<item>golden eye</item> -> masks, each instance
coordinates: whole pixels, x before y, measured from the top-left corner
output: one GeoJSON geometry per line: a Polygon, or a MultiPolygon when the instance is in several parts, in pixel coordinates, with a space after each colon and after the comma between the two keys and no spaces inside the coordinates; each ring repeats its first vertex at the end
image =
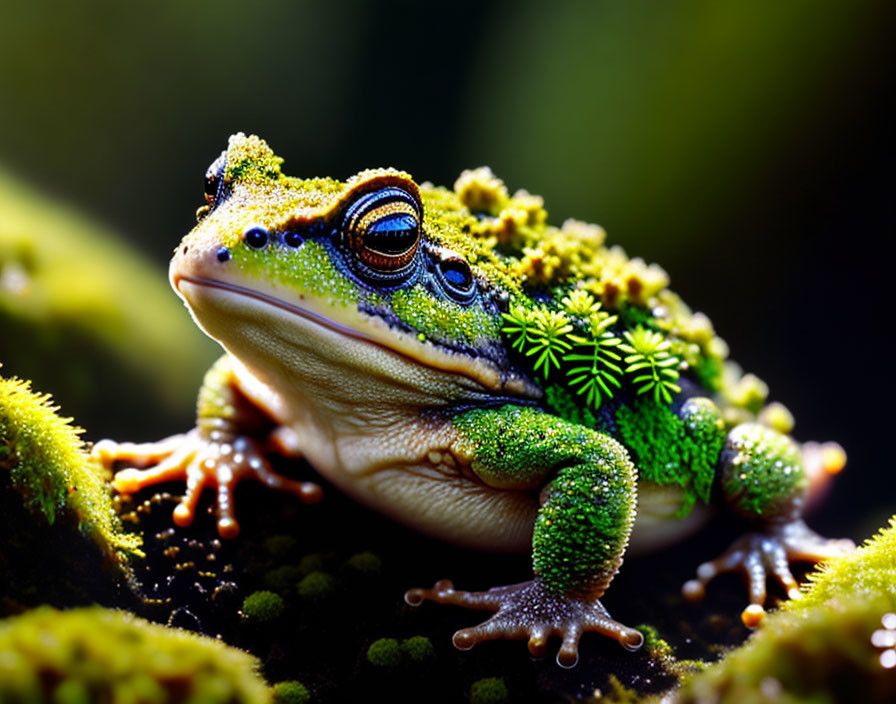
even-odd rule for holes
{"type": "Polygon", "coordinates": [[[363,195],[348,208],[343,217],[341,230],[349,247],[362,263],[374,271],[387,274],[400,271],[410,264],[416,253],[421,237],[421,211],[419,203],[407,192],[398,187],[387,187],[363,195]]]}

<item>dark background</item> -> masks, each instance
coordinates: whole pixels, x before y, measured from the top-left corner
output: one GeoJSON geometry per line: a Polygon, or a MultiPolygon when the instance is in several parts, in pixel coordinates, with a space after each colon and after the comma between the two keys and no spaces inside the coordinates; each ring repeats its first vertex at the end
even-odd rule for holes
{"type": "MultiPolygon", "coordinates": [[[[101,0],[74,3],[4,0],[0,13],[0,164],[117,229],[156,263],[161,278],[172,248],[193,223],[205,169],[235,131],[258,132],[284,157],[289,175],[346,177],[365,167],[395,165],[424,180],[450,185],[462,169],[488,163],[509,185],[543,195],[554,223],[571,216],[599,223],[631,254],[663,264],[675,288],[694,308],[708,313],[744,368],[761,376],[797,417],[797,438],[839,440],[851,458],[834,497],[813,521],[826,532],[864,538],[896,510],[893,447],[892,261],[884,253],[893,229],[892,45],[894,20],[891,2],[849,2],[424,3],[300,2],[289,0],[129,3],[101,0]]],[[[125,388],[109,406],[130,402],[125,388]]]]}

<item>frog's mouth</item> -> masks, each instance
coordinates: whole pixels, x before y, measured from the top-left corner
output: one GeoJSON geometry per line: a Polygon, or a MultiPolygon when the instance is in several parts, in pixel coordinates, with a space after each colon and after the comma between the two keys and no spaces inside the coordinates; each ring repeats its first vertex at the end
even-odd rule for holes
{"type": "Polygon", "coordinates": [[[471,382],[483,393],[535,399],[540,398],[540,391],[526,379],[500,369],[493,363],[481,357],[476,359],[444,349],[432,343],[419,341],[414,334],[394,329],[380,318],[373,316],[362,316],[350,307],[336,308],[323,302],[315,306],[315,298],[300,294],[301,305],[285,300],[270,292],[246,288],[236,284],[203,277],[173,273],[170,281],[178,294],[187,304],[196,321],[203,330],[230,350],[226,336],[208,324],[208,312],[219,307],[214,299],[229,300],[229,307],[240,307],[236,301],[250,301],[281,318],[304,321],[347,340],[353,340],[397,357],[405,362],[444,374],[457,376],[468,380],[463,386],[469,388],[471,382]],[[329,312],[343,315],[341,321],[332,314],[324,315],[315,307],[326,307],[329,312]]]}

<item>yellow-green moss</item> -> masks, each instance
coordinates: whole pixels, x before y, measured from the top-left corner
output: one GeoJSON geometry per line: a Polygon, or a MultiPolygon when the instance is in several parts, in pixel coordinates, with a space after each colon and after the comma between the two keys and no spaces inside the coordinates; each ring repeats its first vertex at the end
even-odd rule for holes
{"type": "Polygon", "coordinates": [[[61,512],[70,511],[76,518],[81,530],[95,541],[111,556],[117,555],[118,550],[136,551],[141,543],[138,536],[124,532],[112,505],[109,488],[101,469],[91,462],[80,437],[81,429],[73,426],[70,419],[59,417],[49,395],[32,393],[29,383],[16,378],[6,379],[0,376],[0,482],[8,481],[21,495],[27,508],[43,516],[52,525],[61,512]]]}
{"type": "Polygon", "coordinates": [[[880,659],[882,649],[872,644],[872,633],[882,627],[881,620],[884,615],[896,611],[896,520],[894,516],[889,526],[851,555],[831,561],[810,576],[810,584],[800,599],[786,602],[780,610],[767,616],[762,627],[746,644],[703,672],[687,679],[675,700],[680,703],[703,702],[747,702],[772,701],[790,704],[797,702],[896,702],[896,672],[883,666],[880,659]]]}
{"type": "Polygon", "coordinates": [[[0,701],[13,703],[24,702],[149,702],[156,704],[171,702],[224,702],[262,704],[271,701],[271,691],[257,673],[258,663],[254,657],[216,640],[150,623],[126,613],[95,607],[63,611],[42,607],[0,623],[0,701]]]}

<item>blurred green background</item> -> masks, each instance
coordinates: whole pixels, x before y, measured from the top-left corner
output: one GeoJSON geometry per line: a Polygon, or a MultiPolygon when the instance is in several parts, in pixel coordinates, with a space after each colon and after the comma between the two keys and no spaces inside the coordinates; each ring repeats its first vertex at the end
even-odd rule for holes
{"type": "MultiPolygon", "coordinates": [[[[797,417],[797,437],[840,440],[851,456],[848,470],[838,483],[837,509],[821,512],[814,523],[826,531],[864,537],[896,508],[889,443],[893,394],[889,304],[892,263],[882,256],[884,242],[893,235],[892,44],[894,12],[890,2],[480,2],[424,3],[298,2],[293,0],[127,3],[105,0],[75,3],[5,0],[0,7],[0,168],[98,221],[145,255],[163,287],[167,259],[201,203],[203,173],[234,131],[258,132],[285,158],[287,174],[346,177],[365,167],[393,165],[421,179],[450,185],[462,169],[488,163],[510,186],[541,194],[555,223],[571,216],[599,223],[630,253],[664,265],[675,287],[694,308],[707,312],[743,367],[759,374],[797,417]]],[[[42,359],[36,352],[18,368],[8,360],[16,339],[0,330],[0,355],[5,372],[29,376],[87,427],[90,438],[121,431],[142,439],[177,430],[189,419],[199,364],[214,353],[194,330],[173,332],[135,298],[121,304],[177,349],[190,347],[189,363],[153,347],[157,368],[185,371],[167,406],[147,403],[152,381],[101,385],[90,405],[51,374],[61,366],[82,366],[81,392],[98,373],[94,348],[58,340],[55,355],[42,359]]],[[[122,277],[116,259],[91,252],[90,279],[122,277]]],[[[68,282],[75,288],[83,266],[73,257],[68,282]]],[[[70,234],[64,223],[46,229],[64,242],[70,234]]],[[[34,202],[28,216],[40,221],[48,207],[34,202]]]]}

